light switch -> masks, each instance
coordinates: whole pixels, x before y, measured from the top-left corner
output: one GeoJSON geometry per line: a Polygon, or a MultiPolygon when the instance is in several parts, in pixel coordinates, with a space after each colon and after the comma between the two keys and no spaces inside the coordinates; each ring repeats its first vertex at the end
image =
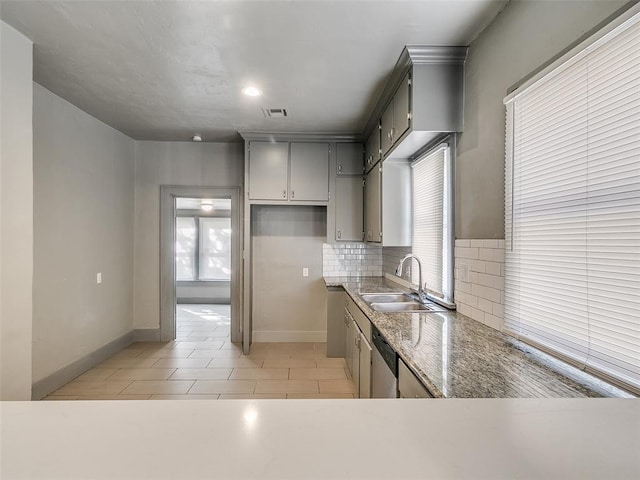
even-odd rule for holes
{"type": "Polygon", "coordinates": [[[303,277],[308,277],[309,275],[309,269],[306,267],[304,267],[302,273],[303,277]]]}
{"type": "Polygon", "coordinates": [[[96,278],[96,282],[97,284],[101,284],[102,282],[102,274],[100,271],[98,274],[97,272],[96,278]]]}

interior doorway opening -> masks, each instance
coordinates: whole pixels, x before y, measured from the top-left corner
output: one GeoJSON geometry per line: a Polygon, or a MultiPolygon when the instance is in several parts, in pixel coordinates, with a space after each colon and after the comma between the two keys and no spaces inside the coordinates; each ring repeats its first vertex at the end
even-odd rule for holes
{"type": "Polygon", "coordinates": [[[231,250],[232,242],[231,213],[231,198],[207,198],[175,197],[175,250],[174,248],[176,302],[175,307],[176,329],[176,340],[185,341],[208,341],[217,342],[230,341],[231,325],[231,250]]]}
{"type": "Polygon", "coordinates": [[[161,191],[161,229],[160,336],[162,341],[225,342],[239,342],[241,338],[241,273],[239,211],[240,194],[238,188],[195,187],[180,187],[162,186],[161,191]]]}

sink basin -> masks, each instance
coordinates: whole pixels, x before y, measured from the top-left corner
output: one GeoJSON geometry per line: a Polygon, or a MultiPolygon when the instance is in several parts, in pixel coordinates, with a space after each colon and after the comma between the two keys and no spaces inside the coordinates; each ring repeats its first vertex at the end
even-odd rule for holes
{"type": "Polygon", "coordinates": [[[410,312],[431,311],[435,311],[434,309],[427,305],[411,301],[413,302],[398,302],[382,303],[382,302],[370,304],[374,311],[393,313],[410,312]]]}
{"type": "Polygon", "coordinates": [[[411,295],[404,293],[388,292],[390,293],[375,293],[361,294],[362,299],[368,304],[379,303],[405,303],[414,301],[414,299],[411,295]]]}

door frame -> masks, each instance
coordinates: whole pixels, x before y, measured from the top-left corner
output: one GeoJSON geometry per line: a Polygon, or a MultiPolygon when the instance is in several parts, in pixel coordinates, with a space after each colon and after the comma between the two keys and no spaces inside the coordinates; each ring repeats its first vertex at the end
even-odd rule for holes
{"type": "Polygon", "coordinates": [[[241,213],[243,209],[241,191],[240,187],[217,187],[161,185],[160,190],[160,331],[160,340],[166,342],[176,340],[176,322],[175,241],[176,235],[175,220],[176,216],[175,199],[179,197],[192,198],[231,198],[231,262],[230,303],[231,315],[230,334],[232,342],[242,342],[243,312],[242,306],[243,298],[243,267],[242,254],[243,236],[241,218],[241,213]]]}

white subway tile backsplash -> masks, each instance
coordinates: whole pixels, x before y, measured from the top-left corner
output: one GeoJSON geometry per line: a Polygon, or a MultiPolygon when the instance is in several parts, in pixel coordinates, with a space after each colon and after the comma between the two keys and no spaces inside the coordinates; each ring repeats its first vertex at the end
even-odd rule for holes
{"type": "Polygon", "coordinates": [[[500,239],[465,239],[455,241],[455,297],[457,309],[460,313],[499,330],[502,328],[504,313],[504,240],[500,239]],[[464,262],[468,267],[468,281],[464,281],[461,277],[461,266],[464,262]]]}
{"type": "Polygon", "coordinates": [[[497,262],[490,261],[485,263],[485,272],[488,274],[497,276],[501,276],[501,264],[497,262]]]}
{"type": "Polygon", "coordinates": [[[382,276],[382,247],[363,243],[357,243],[355,244],[323,244],[323,274],[326,276],[382,276]]]}

